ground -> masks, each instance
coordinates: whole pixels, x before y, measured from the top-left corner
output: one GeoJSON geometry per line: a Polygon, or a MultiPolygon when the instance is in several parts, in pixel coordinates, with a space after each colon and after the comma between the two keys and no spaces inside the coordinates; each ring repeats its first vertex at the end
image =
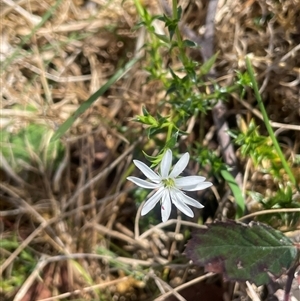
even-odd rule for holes
{"type": "MultiPolygon", "coordinates": [[[[0,49],[1,73],[1,166],[0,172],[1,280],[0,295],[3,300],[196,300],[200,295],[202,300],[256,300],[254,294],[262,300],[278,297],[285,282],[284,276],[268,285],[259,287],[233,281],[225,281],[221,275],[208,272],[190,262],[183,253],[193,229],[215,220],[234,219],[236,211],[230,187],[218,177],[213,175],[209,166],[200,169],[201,164],[193,159],[188,167],[187,173],[200,173],[215,185],[211,188],[194,196],[205,205],[204,210],[196,211],[193,219],[178,217],[174,209],[170,221],[161,224],[159,208],[148,217],[140,217],[140,205],[147,195],[125,179],[130,174],[139,175],[132,163],[133,158],[145,161],[142,150],[155,157],[160,146],[147,138],[147,127],[133,120],[145,107],[153,116],[158,112],[165,116],[170,112],[170,106],[162,105],[166,97],[163,82],[150,76],[149,68],[154,61],[144,44],[151,43],[148,32],[137,24],[142,20],[137,10],[137,1],[73,0],[4,0],[0,3],[1,27],[0,49]],[[82,114],[78,114],[69,128],[56,141],[50,140],[60,127],[74,112],[103,86],[105,90],[94,97],[82,114]],[[124,72],[120,69],[136,59],[124,72]]],[[[183,11],[179,29],[183,38],[199,43],[200,48],[186,49],[187,55],[203,65],[209,58],[205,54],[218,54],[203,90],[207,92],[212,85],[226,86],[234,82],[238,74],[246,71],[245,57],[248,56],[254,69],[265,108],[280,146],[292,169],[296,182],[300,184],[300,0],[272,1],[219,1],[215,13],[211,16],[213,27],[207,23],[212,1],[179,1],[183,11]],[[208,27],[214,29],[212,36],[206,37],[208,27]]],[[[288,191],[288,177],[280,166],[277,175],[266,172],[269,167],[281,163],[278,157],[269,160],[243,156],[242,148],[230,138],[231,152],[223,145],[228,133],[220,130],[225,122],[228,129],[246,133],[253,121],[261,136],[269,137],[257,99],[248,89],[245,93],[231,92],[213,109],[206,112],[205,119],[199,115],[188,120],[188,137],[181,139],[176,146],[180,153],[186,152],[192,144],[201,143],[236,171],[237,182],[243,190],[256,192],[247,196],[246,205],[247,222],[260,217],[256,214],[262,210],[284,209],[269,217],[261,216],[262,220],[299,242],[299,210],[287,215],[285,209],[300,208],[299,192],[295,187],[288,191]],[[285,186],[281,195],[277,193],[281,184],[285,186]],[[217,109],[222,109],[220,120],[217,109]],[[288,203],[282,204],[288,194],[288,203]]],[[[169,14],[172,6],[166,1],[145,1],[140,2],[150,15],[169,14]]],[[[180,66],[180,61],[161,48],[161,67],[170,79],[169,66],[175,69],[180,66]]],[[[157,32],[166,33],[166,28],[162,22],[157,21],[152,24],[157,32]]],[[[300,299],[296,279],[293,283],[294,297],[300,299]]]]}

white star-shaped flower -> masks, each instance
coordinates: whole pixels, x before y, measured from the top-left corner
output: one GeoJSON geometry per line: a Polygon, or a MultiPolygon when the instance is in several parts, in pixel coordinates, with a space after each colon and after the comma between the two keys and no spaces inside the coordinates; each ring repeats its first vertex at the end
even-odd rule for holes
{"type": "Polygon", "coordinates": [[[172,152],[169,148],[165,153],[160,164],[160,174],[155,172],[142,162],[138,160],[132,160],[136,166],[150,181],[148,181],[135,177],[131,176],[127,178],[130,181],[143,188],[156,190],[153,196],[148,199],[144,205],[141,212],[142,216],[148,213],[152,209],[153,209],[158,202],[161,201],[161,211],[162,221],[164,222],[168,220],[170,216],[172,205],[172,203],[181,211],[189,217],[193,217],[195,213],[186,205],[190,205],[199,208],[203,208],[204,206],[194,199],[185,194],[182,190],[189,191],[195,191],[205,189],[213,185],[211,182],[205,182],[205,178],[201,176],[196,176],[178,177],[186,167],[190,157],[188,152],[183,155],[171,170],[172,158],[172,152]]]}

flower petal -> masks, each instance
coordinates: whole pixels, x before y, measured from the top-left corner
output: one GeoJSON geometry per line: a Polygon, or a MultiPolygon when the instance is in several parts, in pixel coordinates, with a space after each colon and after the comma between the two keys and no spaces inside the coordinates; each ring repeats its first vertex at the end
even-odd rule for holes
{"type": "Polygon", "coordinates": [[[211,187],[213,184],[210,182],[201,182],[203,183],[199,183],[196,187],[188,189],[184,188],[184,190],[189,191],[194,191],[201,190],[211,187]]]}
{"type": "Polygon", "coordinates": [[[141,211],[141,214],[142,216],[146,214],[152,209],[153,209],[158,202],[162,197],[162,195],[165,190],[164,186],[163,188],[162,186],[156,193],[147,200],[143,207],[141,211]]]}
{"type": "Polygon", "coordinates": [[[161,162],[160,167],[160,171],[162,179],[166,179],[168,177],[171,166],[172,160],[172,152],[169,148],[164,155],[161,162]]]}
{"type": "Polygon", "coordinates": [[[161,186],[160,184],[152,183],[149,182],[145,180],[135,177],[129,176],[131,177],[127,177],[127,181],[128,180],[132,182],[141,187],[148,189],[155,189],[160,187],[161,186]]]}
{"type": "Polygon", "coordinates": [[[194,217],[194,214],[192,210],[183,202],[182,197],[183,193],[181,191],[171,190],[171,193],[172,201],[177,208],[186,215],[190,217],[194,217]]]}
{"type": "Polygon", "coordinates": [[[172,205],[170,197],[170,192],[167,190],[165,190],[163,194],[161,207],[161,211],[162,221],[165,222],[169,219],[171,213],[172,205]]]}
{"type": "Polygon", "coordinates": [[[178,194],[183,202],[189,205],[193,206],[197,208],[203,208],[204,206],[196,200],[190,197],[189,196],[182,192],[181,191],[179,195],[179,192],[178,194]]]}
{"type": "Polygon", "coordinates": [[[175,183],[176,187],[180,189],[187,190],[191,189],[195,187],[197,187],[198,184],[205,181],[205,177],[197,176],[186,176],[188,177],[184,177],[175,179],[175,183]]]}
{"type": "Polygon", "coordinates": [[[153,182],[158,183],[161,181],[160,176],[158,175],[152,170],[144,163],[138,160],[133,160],[133,161],[136,166],[147,178],[153,182]]]}
{"type": "Polygon", "coordinates": [[[181,174],[186,167],[189,161],[190,157],[189,153],[188,152],[184,154],[183,154],[179,160],[175,165],[172,170],[169,177],[171,178],[175,178],[180,174],[181,174]]]}

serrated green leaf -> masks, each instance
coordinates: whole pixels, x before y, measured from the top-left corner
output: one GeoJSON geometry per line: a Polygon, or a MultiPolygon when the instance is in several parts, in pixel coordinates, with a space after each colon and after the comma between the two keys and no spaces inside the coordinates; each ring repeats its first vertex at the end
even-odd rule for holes
{"type": "Polygon", "coordinates": [[[192,233],[192,238],[188,243],[185,252],[188,258],[192,259],[194,263],[201,266],[205,266],[206,270],[223,274],[227,280],[242,281],[250,281],[254,283],[258,286],[268,283],[270,279],[268,273],[278,277],[285,271],[290,268],[297,255],[297,249],[291,240],[278,231],[264,224],[253,222],[248,225],[231,221],[229,222],[218,222],[208,225],[208,229],[197,229],[192,233]]]}

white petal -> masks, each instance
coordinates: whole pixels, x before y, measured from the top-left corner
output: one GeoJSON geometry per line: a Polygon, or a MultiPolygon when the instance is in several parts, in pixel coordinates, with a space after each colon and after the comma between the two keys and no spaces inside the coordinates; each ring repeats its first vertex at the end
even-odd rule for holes
{"type": "Polygon", "coordinates": [[[142,209],[141,214],[142,216],[146,214],[152,209],[153,209],[158,202],[162,197],[162,195],[165,190],[164,186],[163,188],[162,186],[154,195],[147,200],[142,209]]]}
{"type": "Polygon", "coordinates": [[[184,193],[180,191],[179,191],[178,195],[184,203],[188,204],[189,205],[193,206],[197,208],[203,208],[204,206],[196,200],[190,197],[184,193]]]}
{"type": "Polygon", "coordinates": [[[170,178],[175,178],[180,174],[181,174],[186,167],[189,161],[190,156],[189,153],[185,153],[179,160],[175,165],[173,168],[172,172],[170,174],[170,178]]]}
{"type": "Polygon", "coordinates": [[[133,160],[133,161],[136,166],[147,178],[153,182],[158,183],[160,182],[160,177],[144,163],[138,160],[133,160]]]}
{"type": "Polygon", "coordinates": [[[176,187],[180,189],[187,190],[191,189],[195,187],[197,187],[198,184],[205,181],[205,177],[197,176],[186,176],[188,177],[184,177],[175,179],[175,183],[176,187]]]}
{"type": "Polygon", "coordinates": [[[183,190],[190,191],[194,191],[201,190],[211,187],[213,184],[210,182],[201,182],[203,183],[199,183],[195,188],[196,189],[191,189],[187,190],[189,189],[185,189],[183,190]]]}
{"type": "Polygon", "coordinates": [[[168,190],[165,190],[162,198],[161,211],[162,221],[165,222],[169,219],[171,213],[172,205],[170,197],[170,194],[168,190]]]}
{"type": "Polygon", "coordinates": [[[173,190],[171,192],[172,201],[177,208],[186,215],[190,217],[194,217],[194,214],[192,210],[185,204],[181,198],[182,196],[182,192],[173,190]]]}
{"type": "Polygon", "coordinates": [[[162,159],[160,166],[161,177],[164,179],[166,179],[168,177],[172,161],[172,151],[169,149],[168,149],[162,159]]]}
{"type": "Polygon", "coordinates": [[[129,176],[131,177],[127,177],[127,181],[128,180],[132,182],[141,187],[148,189],[155,189],[160,187],[161,186],[160,184],[152,183],[149,182],[145,180],[135,177],[129,176]]]}

